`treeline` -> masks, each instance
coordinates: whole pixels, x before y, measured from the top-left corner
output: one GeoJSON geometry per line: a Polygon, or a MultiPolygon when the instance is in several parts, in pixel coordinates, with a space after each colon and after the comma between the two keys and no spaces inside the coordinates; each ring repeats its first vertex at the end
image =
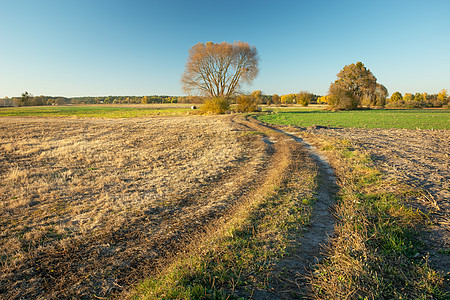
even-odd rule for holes
{"type": "Polygon", "coordinates": [[[71,104],[139,104],[160,103],[178,103],[178,99],[183,97],[167,96],[105,96],[101,97],[80,97],[70,98],[71,104]]]}
{"type": "MultiPolygon", "coordinates": [[[[320,96],[310,93],[306,91],[302,91],[298,93],[294,93],[286,94],[280,96],[276,94],[270,95],[264,95],[260,90],[256,90],[247,96],[255,98],[259,104],[272,105],[284,105],[299,104],[305,106],[312,104],[317,104],[320,96]]],[[[235,98],[237,99],[231,98],[232,102],[238,99],[242,99],[242,95],[235,98]]]]}
{"type": "Polygon", "coordinates": [[[20,97],[6,98],[0,99],[0,106],[34,106],[57,105],[95,104],[131,104],[172,103],[200,103],[204,100],[200,97],[186,96],[155,96],[157,95],[149,96],[111,96],[89,97],[64,97],[46,96],[42,95],[38,96],[34,96],[26,92],[20,97]]]}
{"type": "MultiPolygon", "coordinates": [[[[85,97],[70,97],[46,96],[42,95],[38,96],[34,96],[25,91],[21,97],[4,98],[0,100],[0,106],[34,106],[57,105],[101,104],[153,104],[157,103],[161,104],[166,103],[192,103],[196,104],[203,103],[207,97],[193,96],[159,96],[155,95],[151,96],[105,96],[93,97],[89,96],[85,97]]],[[[305,106],[317,103],[319,96],[305,91],[278,96],[277,94],[271,95],[265,95],[259,90],[251,92],[251,97],[255,98],[258,104],[273,105],[281,105],[300,104],[305,106]]],[[[238,96],[234,96],[230,98],[230,103],[236,103],[237,99],[243,95],[238,96]]]]}
{"type": "Polygon", "coordinates": [[[449,108],[450,104],[450,98],[446,89],[442,89],[438,94],[416,93],[414,94],[410,93],[406,93],[403,95],[399,92],[393,93],[389,99],[388,97],[385,107],[390,108],[413,108],[436,107],[440,107],[449,108]]]}

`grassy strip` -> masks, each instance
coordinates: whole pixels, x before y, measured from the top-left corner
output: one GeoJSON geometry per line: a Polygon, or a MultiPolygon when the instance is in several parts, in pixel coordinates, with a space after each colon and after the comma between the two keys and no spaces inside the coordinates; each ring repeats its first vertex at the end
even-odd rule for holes
{"type": "Polygon", "coordinates": [[[347,141],[325,140],[310,135],[311,140],[315,140],[316,145],[325,151],[336,172],[340,187],[336,212],[338,222],[335,231],[336,236],[327,249],[327,259],[319,265],[311,279],[316,299],[445,299],[441,290],[442,277],[428,266],[426,257],[419,256],[422,245],[417,238],[420,230],[426,220],[426,216],[404,205],[404,200],[417,194],[410,188],[384,177],[374,166],[368,154],[357,149],[347,141]]]}
{"type": "Polygon", "coordinates": [[[190,113],[190,108],[186,107],[165,107],[153,106],[149,104],[147,107],[126,107],[102,105],[70,106],[52,106],[30,107],[24,107],[4,108],[0,109],[0,117],[14,116],[19,117],[29,116],[46,117],[65,117],[98,118],[125,118],[140,117],[162,115],[182,115],[190,113]]]}
{"type": "Polygon", "coordinates": [[[277,113],[262,115],[257,118],[264,122],[283,125],[293,125],[301,127],[306,127],[315,125],[350,128],[350,127],[361,128],[383,128],[387,129],[392,128],[417,129],[450,129],[450,110],[446,109],[414,109],[410,110],[371,110],[349,111],[342,111],[336,112],[321,110],[302,110],[287,112],[278,111],[277,113]]]}
{"type": "Polygon", "coordinates": [[[187,255],[177,260],[158,276],[147,280],[138,286],[134,299],[213,299],[236,298],[240,296],[251,297],[252,291],[256,289],[265,290],[270,287],[270,274],[277,260],[283,256],[291,246],[289,237],[290,233],[296,232],[308,222],[316,183],[316,173],[312,163],[306,161],[305,155],[291,148],[298,145],[286,143],[279,150],[285,152],[277,155],[279,159],[272,168],[263,186],[252,194],[242,206],[238,208],[228,221],[217,226],[218,230],[214,230],[187,255]]]}

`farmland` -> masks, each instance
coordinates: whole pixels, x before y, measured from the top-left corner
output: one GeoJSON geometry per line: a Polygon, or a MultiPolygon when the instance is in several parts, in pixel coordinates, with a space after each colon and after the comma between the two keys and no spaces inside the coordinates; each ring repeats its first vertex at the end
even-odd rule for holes
{"type": "MultiPolygon", "coordinates": [[[[408,246],[388,253],[383,263],[401,268],[399,277],[392,278],[378,269],[379,253],[364,252],[369,271],[378,276],[384,295],[439,297],[440,277],[424,264],[422,258],[429,255],[428,263],[439,272],[448,272],[448,201],[448,124],[448,111],[360,111],[353,114],[330,114],[339,118],[332,121],[327,113],[314,110],[282,111],[257,117],[265,122],[288,123],[275,130],[252,119],[234,115],[218,116],[187,116],[189,107],[172,106],[127,107],[105,106],[67,107],[2,109],[0,120],[0,196],[0,262],[0,296],[7,298],[129,297],[148,298],[226,297],[231,294],[244,297],[295,297],[353,292],[357,295],[371,295],[372,281],[340,290],[322,284],[333,278],[310,277],[314,270],[341,278],[358,273],[354,270],[341,272],[333,264],[314,267],[315,257],[323,257],[319,244],[328,243],[327,236],[332,236],[334,245],[356,249],[354,245],[344,245],[334,239],[331,211],[333,193],[338,193],[338,199],[349,199],[352,206],[356,197],[371,199],[379,192],[381,200],[398,194],[394,204],[386,204],[382,216],[365,215],[363,219],[387,218],[385,224],[407,224],[406,228],[382,229],[395,231],[395,239],[412,228],[421,233],[422,246],[415,248],[408,239],[400,241],[408,246]],[[334,190],[325,165],[317,160],[314,150],[305,150],[300,138],[312,144],[329,158],[337,177],[338,191],[334,190]],[[394,114],[399,121],[394,129],[371,129],[385,126],[394,114]],[[396,210],[404,212],[411,219],[399,219],[396,210]],[[408,283],[408,289],[401,290],[395,281],[408,283]],[[414,214],[409,208],[420,210],[421,214],[414,214]]],[[[373,235],[367,245],[360,241],[357,250],[368,248],[378,237],[373,235]]],[[[367,275],[362,274],[347,280],[352,284],[367,275]]],[[[346,224],[338,215],[339,227],[346,224]]]]}
{"type": "Polygon", "coordinates": [[[235,198],[253,185],[255,176],[267,162],[267,154],[263,149],[265,144],[251,135],[243,135],[239,128],[223,118],[177,118],[137,121],[46,119],[15,119],[2,119],[0,128],[2,156],[1,219],[2,270],[0,278],[3,296],[14,297],[45,295],[55,297],[109,294],[125,283],[123,279],[136,280],[136,274],[155,267],[164,257],[208,220],[218,218],[232,206],[235,198]]]}
{"type": "Polygon", "coordinates": [[[153,104],[149,105],[85,105],[63,106],[51,106],[29,107],[1,108],[0,111],[0,116],[33,117],[33,116],[46,117],[62,117],[89,118],[93,117],[98,118],[119,118],[142,117],[165,115],[183,115],[190,111],[190,105],[176,104],[153,104]]]}
{"type": "Polygon", "coordinates": [[[317,125],[330,127],[357,128],[364,128],[368,129],[381,128],[387,129],[392,128],[415,129],[450,129],[450,110],[441,109],[403,110],[368,110],[335,112],[322,110],[310,109],[287,109],[279,110],[275,109],[275,114],[262,115],[259,119],[262,121],[275,124],[289,125],[293,125],[301,127],[307,127],[317,125]]]}

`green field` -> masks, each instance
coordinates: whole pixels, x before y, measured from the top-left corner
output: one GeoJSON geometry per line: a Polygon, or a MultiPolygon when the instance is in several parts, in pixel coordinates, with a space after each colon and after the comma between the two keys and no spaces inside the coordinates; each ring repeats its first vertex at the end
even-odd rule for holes
{"type": "Polygon", "coordinates": [[[369,110],[347,111],[340,111],[336,112],[321,110],[310,110],[300,109],[296,111],[278,111],[268,114],[258,116],[258,119],[265,122],[274,124],[291,125],[302,127],[307,127],[317,125],[332,127],[352,128],[382,128],[427,129],[450,129],[450,110],[446,109],[423,109],[401,110],[369,110]]]}
{"type": "Polygon", "coordinates": [[[8,116],[25,117],[29,116],[48,117],[79,117],[114,118],[120,118],[141,117],[161,115],[183,115],[190,111],[190,108],[186,105],[150,105],[122,106],[96,105],[74,106],[51,106],[29,107],[0,108],[0,116],[8,116]]]}
{"type": "MultiPolygon", "coordinates": [[[[275,108],[270,114],[261,114],[257,118],[262,121],[273,124],[292,125],[303,127],[307,127],[315,125],[346,128],[350,127],[361,128],[394,128],[417,129],[450,129],[450,110],[446,109],[378,110],[341,111],[337,112],[316,109],[298,108],[275,108]]],[[[143,105],[126,106],[116,105],[97,105],[63,106],[20,107],[8,108],[0,108],[0,117],[14,116],[19,117],[69,117],[92,118],[120,118],[179,115],[186,115],[191,111],[189,105],[183,104],[152,105],[143,105]]]]}

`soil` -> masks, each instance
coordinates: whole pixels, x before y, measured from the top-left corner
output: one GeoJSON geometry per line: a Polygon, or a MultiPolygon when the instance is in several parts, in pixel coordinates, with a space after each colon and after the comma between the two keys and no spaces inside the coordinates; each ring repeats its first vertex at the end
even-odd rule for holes
{"type": "Polygon", "coordinates": [[[257,289],[252,292],[252,299],[298,299],[309,298],[311,294],[308,279],[315,265],[325,257],[323,253],[324,248],[333,234],[335,219],[333,215],[334,197],[338,188],[333,170],[328,162],[327,158],[317,149],[305,140],[299,137],[300,132],[294,132],[290,131],[292,128],[280,126],[264,126],[283,134],[286,139],[291,139],[302,145],[313,162],[316,166],[318,174],[318,181],[316,200],[313,206],[308,225],[295,235],[291,241],[292,247],[288,250],[289,254],[284,257],[274,266],[269,290],[259,290],[257,289]]]}

